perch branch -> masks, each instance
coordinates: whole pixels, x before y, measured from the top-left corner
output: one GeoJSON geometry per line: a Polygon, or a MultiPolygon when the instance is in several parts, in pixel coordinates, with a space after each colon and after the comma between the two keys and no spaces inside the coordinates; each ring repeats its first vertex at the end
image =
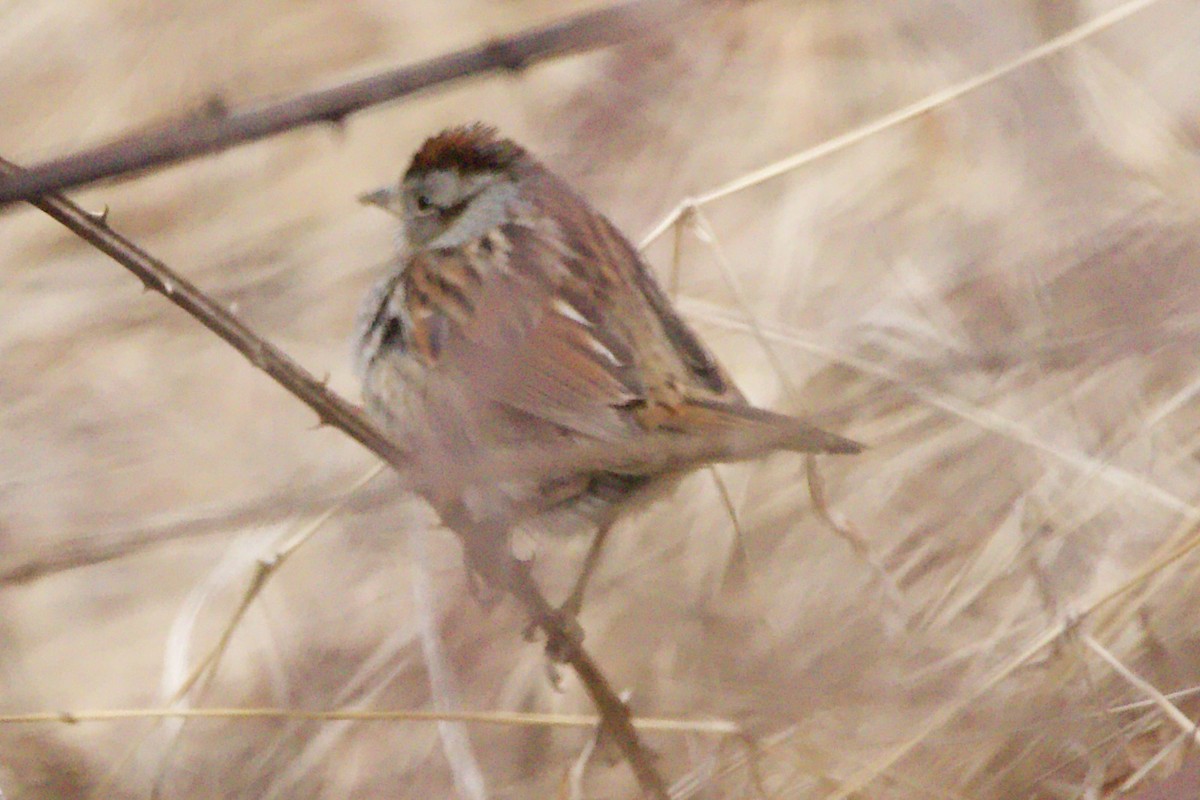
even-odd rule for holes
{"type": "MultiPolygon", "coordinates": [[[[392,442],[376,430],[357,407],[327,389],[323,383],[276,347],[259,337],[232,314],[166,265],[108,226],[105,213],[97,214],[89,213],[62,196],[48,195],[30,201],[38,208],[132,272],[147,289],[160,293],[237,350],[254,366],[266,373],[316,412],[321,422],[338,428],[403,473],[404,457],[392,442]]],[[[19,173],[21,169],[0,157],[0,172],[19,173]]]]}
{"type": "MultiPolygon", "coordinates": [[[[246,359],[315,411],[322,422],[342,431],[404,474],[404,456],[355,406],[334,393],[284,353],[260,337],[202,291],[107,225],[106,213],[91,214],[59,194],[48,194],[32,199],[31,203],[136,275],[147,288],[159,292],[241,353],[246,359]]],[[[546,636],[549,647],[574,670],[634,772],[644,792],[660,800],[669,798],[667,787],[637,733],[629,711],[585,649],[568,621],[548,603],[526,568],[501,547],[487,553],[498,573],[507,574],[507,587],[546,636]]],[[[0,172],[21,174],[20,168],[0,157],[0,172]]],[[[464,538],[463,547],[474,546],[464,538]]]]}
{"type": "Polygon", "coordinates": [[[554,57],[587,52],[624,41],[640,30],[654,30],[656,22],[664,21],[680,0],[633,0],[610,7],[573,16],[550,24],[410,65],[266,104],[235,110],[225,109],[217,99],[206,112],[185,117],[149,131],[131,133],[103,145],[55,159],[0,180],[0,205],[208,154],[299,127],[319,123],[339,123],[353,113],[451,81],[500,70],[515,71],[554,57]]]}

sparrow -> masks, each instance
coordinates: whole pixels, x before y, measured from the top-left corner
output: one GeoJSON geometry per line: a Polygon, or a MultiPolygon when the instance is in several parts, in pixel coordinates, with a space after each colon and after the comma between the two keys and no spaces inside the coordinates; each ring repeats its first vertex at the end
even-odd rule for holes
{"type": "Polygon", "coordinates": [[[682,475],[710,463],[758,458],[774,452],[854,454],[862,445],[786,415],[751,406],[721,364],[677,313],[632,243],[604,216],[527,151],[492,128],[478,123],[443,131],[424,142],[399,180],[359,198],[401,219],[400,256],[392,273],[376,286],[364,303],[355,346],[366,411],[404,451],[422,493],[447,526],[463,537],[470,570],[489,578],[487,559],[518,527],[553,534],[591,531],[595,535],[582,572],[563,608],[577,613],[608,529],[625,511],[670,486],[682,475]]]}

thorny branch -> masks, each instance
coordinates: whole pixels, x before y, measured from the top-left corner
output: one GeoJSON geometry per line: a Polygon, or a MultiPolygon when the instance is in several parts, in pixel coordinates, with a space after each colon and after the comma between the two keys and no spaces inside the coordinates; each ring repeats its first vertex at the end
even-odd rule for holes
{"type": "MultiPolygon", "coordinates": [[[[135,274],[147,288],[158,292],[239,351],[246,359],[315,411],[323,422],[342,431],[404,474],[404,457],[397,447],[368,420],[357,407],[337,395],[280,350],[256,334],[214,300],[163,263],[108,226],[106,212],[93,215],[59,194],[47,194],[31,200],[32,204],[135,274]]],[[[520,563],[503,547],[490,547],[478,556],[487,560],[493,574],[504,577],[506,586],[547,638],[547,647],[575,671],[634,772],[644,792],[660,800],[669,798],[667,787],[636,732],[630,712],[581,643],[572,623],[549,604],[524,565],[520,563]]],[[[21,174],[20,168],[0,157],[0,173],[21,174]]],[[[480,546],[463,538],[463,548],[480,546]]]]}
{"type": "Polygon", "coordinates": [[[632,0],[612,7],[580,14],[506,38],[498,39],[411,65],[270,103],[239,110],[227,109],[216,99],[206,113],[186,117],[150,131],[134,132],[103,145],[46,162],[0,180],[0,205],[162,165],[171,164],[303,126],[321,123],[338,124],[355,112],[455,80],[500,70],[515,71],[557,56],[582,53],[621,42],[640,31],[653,30],[681,4],[679,0],[632,0]]]}

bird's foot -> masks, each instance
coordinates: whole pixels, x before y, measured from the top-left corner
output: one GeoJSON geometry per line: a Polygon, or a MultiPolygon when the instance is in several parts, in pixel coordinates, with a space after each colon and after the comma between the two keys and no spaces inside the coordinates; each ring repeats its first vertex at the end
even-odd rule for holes
{"type": "Polygon", "coordinates": [[[464,566],[467,579],[467,588],[474,599],[487,610],[494,608],[503,597],[504,591],[497,584],[493,572],[487,565],[480,563],[477,557],[473,557],[470,550],[465,550],[464,555],[464,566]]]}
{"type": "Polygon", "coordinates": [[[585,634],[574,609],[570,609],[565,605],[554,610],[541,620],[531,620],[524,630],[524,636],[527,641],[536,641],[539,631],[544,632],[547,676],[556,690],[562,690],[562,682],[559,666],[573,661],[573,655],[582,645],[585,634]]]}

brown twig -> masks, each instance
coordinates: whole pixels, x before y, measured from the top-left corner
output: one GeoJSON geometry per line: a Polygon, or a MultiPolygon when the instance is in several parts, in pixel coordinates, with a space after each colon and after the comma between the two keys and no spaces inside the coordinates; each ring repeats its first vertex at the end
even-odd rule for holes
{"type": "MultiPolygon", "coordinates": [[[[404,475],[404,456],[355,406],[334,393],[275,346],[261,338],[202,291],[107,225],[106,213],[91,214],[59,194],[47,194],[29,202],[135,274],[147,288],[157,291],[235,348],[254,365],[315,411],[322,422],[343,431],[404,475]]],[[[547,638],[548,648],[562,658],[576,673],[647,794],[661,800],[669,798],[665,782],[654,766],[650,752],[643,746],[633,724],[631,714],[582,645],[571,623],[549,604],[523,564],[518,563],[505,548],[495,547],[484,554],[497,574],[505,574],[507,587],[547,638]]],[[[0,172],[20,174],[21,169],[0,157],[0,172]]],[[[464,547],[479,546],[463,538],[464,547]]]]}
{"type": "MultiPolygon", "coordinates": [[[[402,469],[405,462],[403,455],[389,439],[376,430],[357,407],[327,389],[323,383],[280,350],[258,336],[222,306],[164,264],[106,225],[107,211],[93,215],[60,195],[45,195],[29,202],[135,274],[147,290],[159,292],[237,350],[253,365],[269,375],[315,411],[322,423],[338,428],[393,466],[402,469]]],[[[0,157],[0,172],[20,173],[20,168],[0,157]]]]}
{"type": "Polygon", "coordinates": [[[632,0],[615,6],[577,15],[525,32],[354,81],[241,110],[228,110],[215,101],[206,113],[189,116],[153,130],[129,134],[104,145],[46,162],[0,181],[0,205],[210,153],[306,125],[341,122],[352,113],[450,81],[500,70],[517,71],[537,62],[566,54],[586,52],[626,40],[637,31],[651,29],[681,3],[677,0],[632,0]]]}

